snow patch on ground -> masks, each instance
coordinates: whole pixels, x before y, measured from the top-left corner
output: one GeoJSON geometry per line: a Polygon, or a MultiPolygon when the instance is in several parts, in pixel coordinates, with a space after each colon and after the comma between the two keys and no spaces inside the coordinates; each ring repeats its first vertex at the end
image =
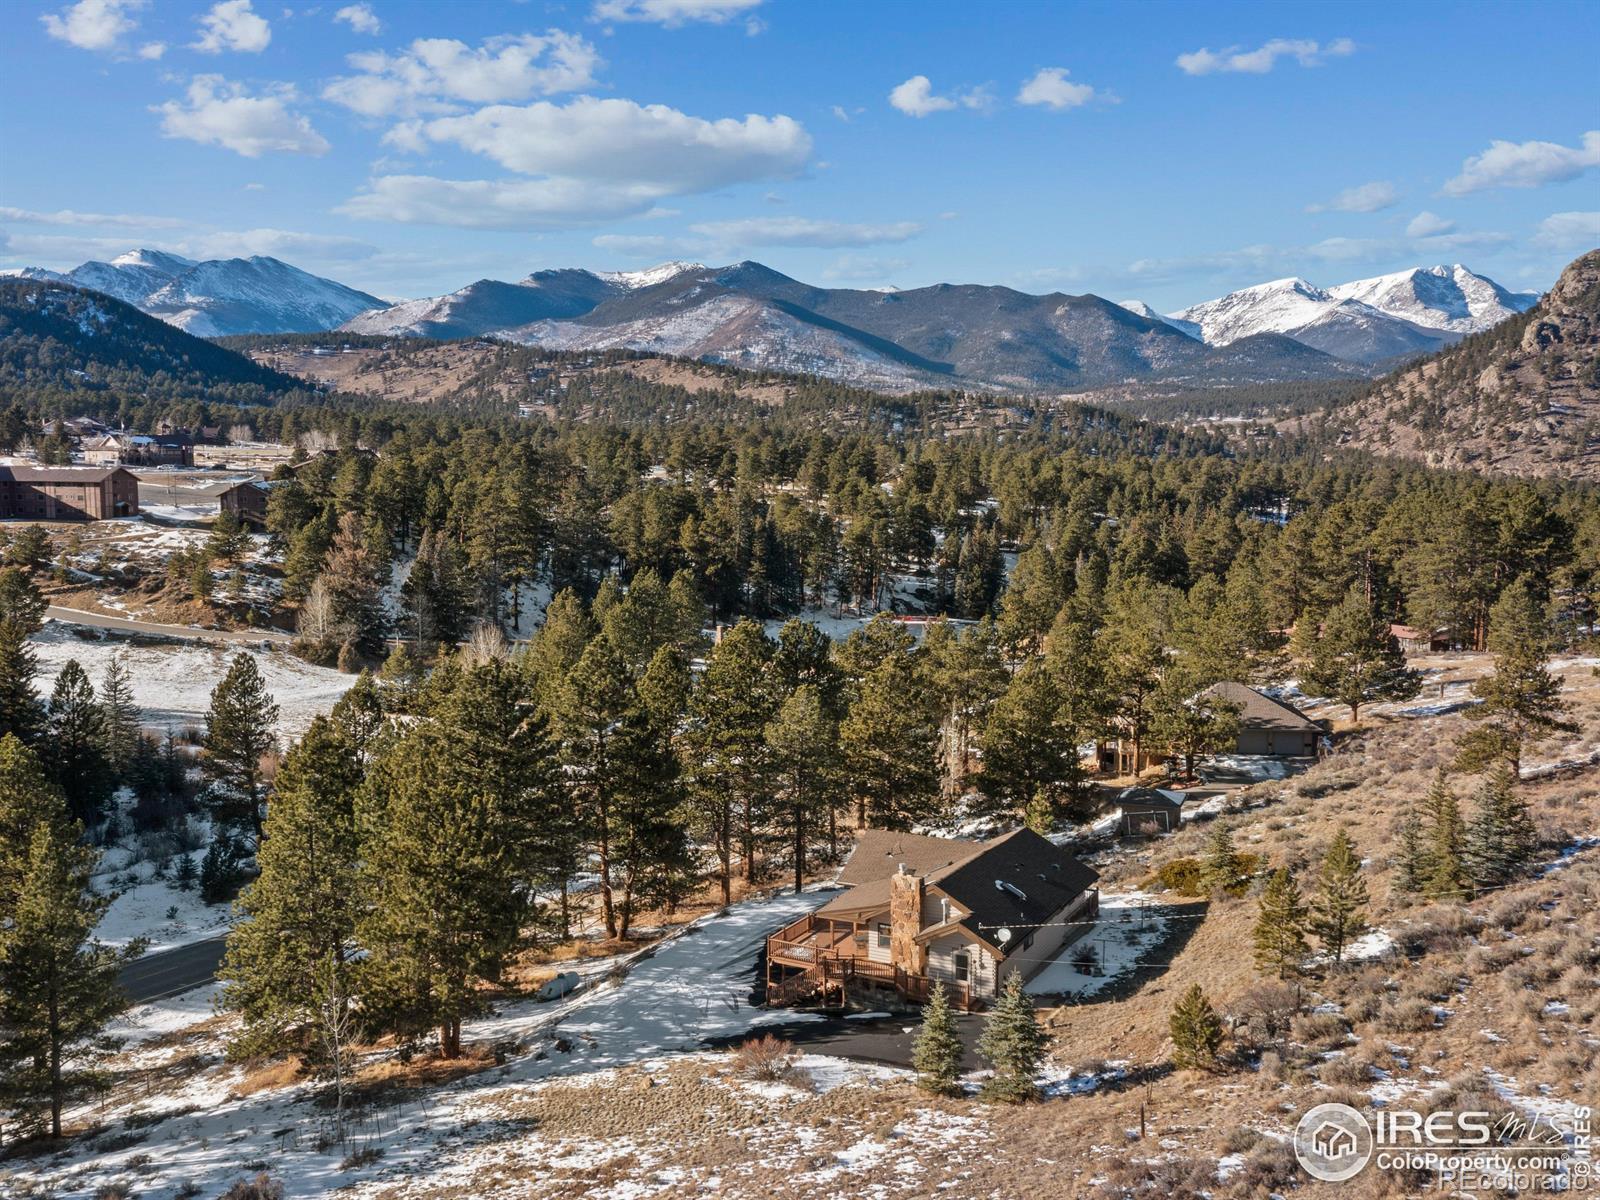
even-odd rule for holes
{"type": "Polygon", "coordinates": [[[1090,998],[1136,968],[1167,936],[1166,904],[1158,897],[1147,893],[1133,892],[1101,896],[1098,917],[1080,936],[1062,950],[1056,959],[1044,966],[1025,986],[1029,994],[1078,998],[1090,998]],[[1097,959],[1097,974],[1083,974],[1072,960],[1092,947],[1097,959]]]}

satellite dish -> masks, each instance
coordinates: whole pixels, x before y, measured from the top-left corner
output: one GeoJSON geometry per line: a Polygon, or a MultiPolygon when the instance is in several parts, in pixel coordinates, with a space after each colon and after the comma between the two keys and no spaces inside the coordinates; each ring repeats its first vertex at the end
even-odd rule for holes
{"type": "Polygon", "coordinates": [[[1009,943],[1012,937],[1012,931],[1008,928],[1002,928],[998,929],[997,933],[1001,943],[1004,944],[1009,943]]]}

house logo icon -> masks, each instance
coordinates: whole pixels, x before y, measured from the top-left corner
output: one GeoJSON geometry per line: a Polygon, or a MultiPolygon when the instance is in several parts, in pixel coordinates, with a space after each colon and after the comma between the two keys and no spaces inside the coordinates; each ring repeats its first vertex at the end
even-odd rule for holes
{"type": "Polygon", "coordinates": [[[1374,1141],[1370,1126],[1362,1113],[1347,1105],[1330,1103],[1313,1107],[1300,1119],[1294,1134],[1293,1145],[1297,1160],[1311,1177],[1328,1182],[1341,1182],[1352,1178],[1364,1168],[1372,1157],[1374,1141]]]}

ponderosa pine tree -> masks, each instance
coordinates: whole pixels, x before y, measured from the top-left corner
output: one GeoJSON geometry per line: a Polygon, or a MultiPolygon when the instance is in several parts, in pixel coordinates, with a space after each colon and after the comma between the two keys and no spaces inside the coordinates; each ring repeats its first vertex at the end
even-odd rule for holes
{"type": "Polygon", "coordinates": [[[97,944],[91,935],[110,900],[89,886],[98,855],[81,841],[81,827],[71,820],[64,799],[48,780],[37,758],[11,734],[0,739],[0,908],[9,918],[0,924],[0,1103],[22,1116],[25,1126],[45,1129],[59,1139],[63,1107],[95,1082],[94,1061],[101,1049],[96,1042],[105,1025],[127,1003],[117,983],[121,965],[144,950],[141,940],[118,952],[97,944]]]}
{"type": "Polygon", "coordinates": [[[993,1073],[983,1086],[983,1095],[1003,1102],[1018,1103],[1036,1098],[1038,1094],[1037,1075],[1043,1059],[1044,1035],[1038,1025],[1032,1000],[1025,991],[1021,973],[1013,970],[1007,977],[995,1005],[986,1018],[978,1043],[978,1052],[992,1067],[993,1073]]]}
{"type": "Polygon", "coordinates": [[[1493,672],[1473,682],[1471,691],[1482,703],[1466,708],[1463,715],[1477,726],[1460,739],[1457,764],[1462,770],[1477,771],[1501,760],[1509,764],[1514,775],[1519,771],[1525,746],[1559,732],[1577,732],[1579,725],[1568,719],[1570,708],[1561,698],[1562,683],[1547,667],[1551,637],[1546,616],[1527,579],[1519,579],[1505,589],[1490,611],[1489,648],[1496,658],[1493,672]]]}
{"type": "Polygon", "coordinates": [[[1168,663],[1167,644],[1168,622],[1166,609],[1171,598],[1167,591],[1142,585],[1123,585],[1110,593],[1105,622],[1096,637],[1096,651],[1102,662],[1107,694],[1110,698],[1109,715],[1114,716],[1118,735],[1130,744],[1137,773],[1152,732],[1155,699],[1162,674],[1168,663]]]}
{"type": "Polygon", "coordinates": [[[381,565],[363,540],[360,519],[354,512],[346,512],[341,517],[330,544],[319,579],[329,596],[335,626],[349,631],[349,638],[358,654],[373,656],[381,651],[388,624],[379,590],[381,565]]]}
{"type": "Polygon", "coordinates": [[[916,663],[909,653],[893,653],[861,681],[839,732],[847,779],[856,798],[858,825],[886,828],[905,828],[928,814],[937,800],[939,781],[936,759],[938,730],[931,703],[916,663]]]}
{"type": "Polygon", "coordinates": [[[791,848],[795,893],[803,891],[810,840],[837,809],[843,791],[837,725],[829,716],[817,687],[807,682],[790,693],[764,733],[772,757],[776,826],[791,848]]]}
{"type": "Polygon", "coordinates": [[[1502,763],[1493,768],[1480,784],[1475,796],[1474,812],[1465,832],[1465,859],[1472,882],[1479,887],[1499,886],[1518,876],[1532,860],[1537,846],[1537,833],[1528,807],[1517,793],[1509,764],[1502,763]]]}
{"type": "Polygon", "coordinates": [[[1345,950],[1366,930],[1365,907],[1369,899],[1367,885],[1361,875],[1361,861],[1346,830],[1342,828],[1337,831],[1324,856],[1316,892],[1312,898],[1310,910],[1310,930],[1318,937],[1323,949],[1336,964],[1342,962],[1345,950]]]}
{"type": "Polygon", "coordinates": [[[1233,844],[1231,826],[1223,819],[1214,820],[1207,838],[1207,847],[1202,866],[1202,880],[1207,891],[1213,893],[1220,891],[1238,893],[1245,883],[1242,861],[1233,844]]]}
{"type": "Polygon", "coordinates": [[[1204,690],[1206,676],[1191,664],[1173,663],[1164,671],[1152,700],[1150,734],[1152,742],[1165,745],[1183,761],[1184,779],[1194,779],[1197,760],[1203,756],[1219,752],[1235,744],[1238,732],[1239,706],[1204,690]]]}
{"type": "Polygon", "coordinates": [[[1169,1020],[1169,1030],[1173,1045],[1173,1066],[1179,1069],[1215,1070],[1224,1036],[1222,1024],[1200,985],[1192,984],[1175,1006],[1169,1020]]]}
{"type": "Polygon", "coordinates": [[[1401,891],[1414,894],[1422,891],[1427,872],[1427,860],[1422,838],[1422,825],[1414,807],[1409,807],[1400,820],[1396,838],[1396,852],[1394,860],[1397,872],[1396,885],[1401,891]]]}
{"type": "Polygon", "coordinates": [[[757,623],[746,619],[727,631],[712,651],[690,699],[688,727],[684,735],[692,801],[700,827],[713,844],[725,904],[731,899],[732,858],[737,849],[742,858],[747,882],[756,878],[756,833],[771,797],[770,755],[764,732],[779,707],[771,668],[775,647],[757,623]]]}
{"type": "Polygon", "coordinates": [[[1255,962],[1258,970],[1284,980],[1298,973],[1302,962],[1310,951],[1306,939],[1307,910],[1291,871],[1287,868],[1279,868],[1270,875],[1260,898],[1258,918],[1254,930],[1255,962]]]}
{"type": "Polygon", "coordinates": [[[1062,700],[1055,688],[1053,676],[1041,661],[1029,661],[1012,678],[1010,684],[989,712],[982,743],[983,755],[982,786],[993,810],[1015,816],[1036,801],[1047,805],[1053,818],[1061,813],[1061,790],[1071,774],[1079,746],[1074,731],[1059,724],[1062,700]]]}
{"type": "Polygon", "coordinates": [[[241,1015],[242,1027],[229,1052],[247,1057],[313,1046],[312,1027],[323,1018],[314,1002],[320,983],[332,983],[348,998],[356,919],[361,902],[358,887],[359,841],[355,801],[364,776],[360,755],[344,728],[331,717],[318,716],[284,759],[278,773],[258,855],[259,875],[237,899],[238,920],[229,932],[225,957],[217,976],[223,981],[222,1006],[241,1015]],[[339,978],[323,979],[330,968],[339,978]]]}
{"type": "Polygon", "coordinates": [[[940,730],[942,745],[942,790],[951,797],[964,793],[973,747],[974,731],[984,729],[991,707],[1006,688],[1008,677],[999,649],[993,623],[986,619],[962,631],[942,619],[929,624],[922,644],[928,682],[942,716],[940,730]]]}
{"type": "Polygon", "coordinates": [[[226,676],[212,691],[200,764],[209,786],[205,801],[215,823],[222,829],[237,831],[254,847],[259,847],[262,831],[262,812],[265,790],[262,760],[276,745],[276,726],[279,713],[252,655],[242,651],[233,658],[226,676]]]}
{"type": "Polygon", "coordinates": [[[920,1087],[936,1095],[951,1096],[961,1094],[959,1082],[964,1051],[945,985],[936,981],[923,1008],[921,1025],[912,1046],[912,1065],[917,1073],[917,1082],[920,1087]]]}
{"type": "Polygon", "coordinates": [[[41,742],[41,754],[49,775],[64,795],[73,819],[89,827],[101,820],[115,780],[106,754],[106,721],[88,676],[75,660],[68,660],[59,671],[48,708],[45,737],[41,742]]]}
{"type": "Polygon", "coordinates": [[[425,650],[441,645],[452,646],[464,638],[470,626],[472,612],[471,589],[466,577],[465,557],[456,542],[438,529],[430,528],[423,533],[413,565],[400,590],[405,631],[425,650]]]}
{"type": "Polygon", "coordinates": [[[1320,634],[1310,646],[1310,658],[1301,673],[1301,687],[1311,694],[1324,695],[1350,707],[1352,723],[1359,723],[1360,708],[1370,702],[1413,698],[1420,689],[1420,673],[1406,666],[1405,656],[1389,629],[1389,623],[1377,614],[1360,585],[1353,585],[1343,600],[1326,615],[1320,634]]]}

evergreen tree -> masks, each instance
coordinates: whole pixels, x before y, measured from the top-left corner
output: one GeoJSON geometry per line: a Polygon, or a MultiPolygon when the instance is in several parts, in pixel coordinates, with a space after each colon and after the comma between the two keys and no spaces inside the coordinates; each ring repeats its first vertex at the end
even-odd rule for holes
{"type": "Polygon", "coordinates": [[[1194,668],[1174,663],[1163,674],[1152,701],[1151,737],[1153,741],[1166,745],[1183,760],[1184,779],[1194,779],[1197,758],[1222,751],[1236,743],[1240,710],[1234,704],[1203,690],[1204,675],[1194,668]]]}
{"type": "Polygon", "coordinates": [[[223,981],[222,1006],[240,1014],[244,1024],[231,1049],[245,1056],[275,1053],[307,1042],[306,1032],[319,1016],[314,1004],[321,972],[335,970],[347,996],[358,896],[359,845],[355,801],[363,776],[359,752],[345,729],[331,717],[318,716],[286,757],[278,773],[258,860],[260,874],[238,898],[239,919],[230,932],[219,978],[223,981]]]}
{"type": "Polygon", "coordinates": [[[921,1026],[913,1044],[912,1065],[916,1071],[918,1085],[933,1094],[951,1096],[960,1094],[959,1081],[964,1050],[945,986],[942,982],[935,982],[923,1009],[921,1026]]]}
{"type": "Polygon", "coordinates": [[[1365,909],[1368,899],[1367,885],[1361,874],[1361,861],[1347,832],[1342,827],[1336,834],[1324,857],[1317,891],[1312,900],[1310,928],[1335,963],[1342,962],[1344,951],[1366,930],[1365,909]]]}
{"type": "Polygon", "coordinates": [[[67,660],[58,675],[49,705],[45,739],[41,743],[42,756],[49,774],[65,796],[73,818],[89,827],[99,822],[115,782],[106,753],[106,721],[88,677],[76,660],[67,660]]]}
{"type": "Polygon", "coordinates": [[[1465,828],[1457,798],[1449,786],[1445,771],[1441,767],[1423,801],[1424,831],[1422,889],[1429,897],[1456,900],[1466,899],[1470,882],[1465,865],[1465,828]]]}
{"type": "Polygon", "coordinates": [[[381,651],[388,624],[379,589],[381,566],[363,540],[359,517],[352,511],[342,515],[331,541],[319,580],[328,595],[334,627],[348,631],[347,637],[359,654],[372,656],[381,651]]]}
{"type": "Polygon", "coordinates": [[[1577,732],[1579,725],[1567,719],[1570,707],[1561,699],[1562,681],[1548,670],[1547,659],[1551,639],[1547,619],[1527,579],[1519,579],[1505,589],[1491,610],[1489,648],[1495,653],[1495,670],[1472,683],[1472,693],[1483,702],[1465,709],[1464,715],[1478,726],[1461,738],[1457,764],[1463,770],[1479,771],[1498,761],[1508,762],[1514,775],[1518,772],[1525,746],[1558,732],[1577,732]]]}
{"type": "Polygon", "coordinates": [[[0,568],[0,735],[14,734],[25,741],[32,741],[41,731],[44,713],[33,684],[38,665],[27,639],[42,627],[46,602],[24,569],[14,566],[0,568]]]}
{"type": "Polygon", "coordinates": [[[965,791],[974,732],[986,726],[988,712],[1009,682],[992,623],[984,620],[962,632],[944,620],[930,623],[922,645],[927,666],[926,673],[932,694],[942,713],[941,728],[944,793],[952,797],[965,791]]]}
{"type": "Polygon", "coordinates": [[[809,844],[825,817],[833,813],[843,791],[837,725],[828,715],[818,688],[810,683],[799,686],[790,694],[764,732],[771,754],[775,788],[777,824],[792,851],[795,893],[803,891],[809,844]]]}
{"type": "Polygon", "coordinates": [[[1420,691],[1420,673],[1406,666],[1405,657],[1384,619],[1377,615],[1360,585],[1353,585],[1343,600],[1328,613],[1319,636],[1310,647],[1310,660],[1301,672],[1301,687],[1310,693],[1324,695],[1350,707],[1352,723],[1358,723],[1361,706],[1374,701],[1410,699],[1420,691]]]}
{"type": "Polygon", "coordinates": [[[1480,887],[1499,886],[1518,876],[1532,859],[1537,846],[1537,835],[1527,805],[1516,792],[1510,766],[1503,763],[1495,767],[1480,785],[1476,794],[1474,812],[1465,834],[1465,857],[1472,882],[1480,887]]]}
{"type": "Polygon", "coordinates": [[[938,774],[936,763],[938,732],[925,686],[910,652],[892,652],[861,681],[839,733],[847,776],[855,792],[858,825],[902,829],[929,814],[938,796],[938,774]]]}
{"type": "Polygon", "coordinates": [[[685,734],[691,789],[699,825],[712,841],[725,904],[731,899],[732,860],[736,851],[741,854],[746,881],[756,879],[756,832],[765,819],[771,792],[771,759],[765,736],[766,727],[776,714],[778,699],[773,683],[772,658],[776,648],[757,623],[745,620],[726,632],[711,654],[690,698],[688,729],[685,734]]]}
{"type": "Polygon", "coordinates": [[[128,672],[121,655],[115,655],[108,663],[100,690],[100,707],[104,718],[103,739],[104,753],[113,773],[120,779],[127,771],[138,750],[141,713],[134,701],[128,672]]]}
{"type": "Polygon", "coordinates": [[[1424,846],[1421,823],[1414,809],[1408,809],[1402,819],[1399,827],[1395,862],[1397,870],[1396,886],[1404,893],[1417,893],[1422,891],[1427,875],[1428,860],[1424,846]]]}
{"type": "Polygon", "coordinates": [[[47,781],[37,759],[12,736],[0,737],[0,908],[8,917],[0,926],[0,1100],[30,1127],[48,1127],[51,1136],[60,1138],[62,1109],[96,1083],[93,1067],[103,1026],[127,1003],[116,982],[121,965],[144,949],[141,941],[120,952],[101,947],[91,936],[110,899],[93,892],[91,881],[98,855],[80,841],[81,827],[71,821],[64,799],[47,781]]]}
{"type": "Polygon", "coordinates": [[[424,531],[412,568],[400,590],[405,631],[425,650],[440,645],[451,646],[464,639],[469,629],[471,613],[471,588],[466,576],[466,560],[457,544],[438,529],[424,531]]]}
{"type": "Polygon", "coordinates": [[[1298,973],[1300,964],[1310,951],[1305,938],[1307,909],[1289,868],[1279,868],[1270,875],[1260,899],[1259,912],[1253,935],[1256,968],[1284,979],[1298,973]]]}
{"type": "Polygon", "coordinates": [[[1202,879],[1208,892],[1224,891],[1238,893],[1246,883],[1242,861],[1233,845],[1231,828],[1226,821],[1218,819],[1213,823],[1207,839],[1207,847],[1202,869],[1202,879]]]}
{"type": "Polygon", "coordinates": [[[1058,721],[1063,707],[1052,676],[1040,660],[1023,665],[990,712],[984,734],[982,785],[995,808],[1015,815],[1036,799],[1047,804],[1053,817],[1060,809],[1059,797],[1077,759],[1078,745],[1072,729],[1064,729],[1058,721]]]}
{"type": "Polygon", "coordinates": [[[235,656],[225,677],[212,691],[200,766],[210,785],[206,800],[214,821],[221,828],[236,831],[248,838],[252,848],[260,845],[265,787],[261,761],[275,746],[279,706],[273,701],[252,655],[243,651],[235,656]]]}
{"type": "Polygon", "coordinates": [[[1173,1039],[1173,1066],[1181,1070],[1214,1070],[1218,1064],[1218,1054],[1222,1049],[1222,1023],[1199,984],[1192,984],[1173,1007],[1173,1015],[1168,1023],[1173,1039]]]}
{"type": "Polygon", "coordinates": [[[1213,1070],[1217,1065],[1224,1034],[1222,1024],[1200,985],[1194,983],[1183,995],[1173,1009],[1168,1024],[1173,1045],[1173,1065],[1179,1069],[1213,1070]]]}
{"type": "Polygon", "coordinates": [[[242,557],[248,550],[250,543],[249,533],[236,514],[229,510],[224,510],[213,520],[210,534],[206,543],[207,556],[219,562],[232,562],[242,557]]]}
{"type": "Polygon", "coordinates": [[[985,1020],[977,1051],[993,1067],[993,1074],[984,1084],[983,1093],[986,1097],[1013,1103],[1031,1100],[1037,1096],[1037,1076],[1043,1058],[1044,1036],[1037,1023],[1033,1002],[1025,992],[1021,972],[1013,971],[1007,976],[999,998],[985,1020]]]}

